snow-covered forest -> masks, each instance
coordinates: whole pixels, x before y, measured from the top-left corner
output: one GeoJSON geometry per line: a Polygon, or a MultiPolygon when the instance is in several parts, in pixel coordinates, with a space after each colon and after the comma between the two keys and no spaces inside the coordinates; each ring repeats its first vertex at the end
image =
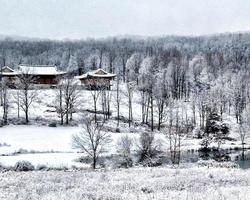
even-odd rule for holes
{"type": "MultiPolygon", "coordinates": [[[[205,199],[209,193],[215,195],[210,199],[247,199],[247,195],[242,193],[245,187],[249,193],[250,141],[250,33],[236,33],[194,37],[180,37],[176,36],[156,37],[116,37],[101,39],[93,39],[65,41],[43,40],[18,40],[7,38],[0,40],[0,67],[8,66],[16,70],[20,64],[39,65],[55,65],[61,70],[66,71],[69,75],[63,78],[61,82],[53,88],[33,87],[32,77],[21,76],[14,89],[5,79],[1,78],[0,121],[0,198],[5,199],[11,194],[9,199],[55,199],[59,192],[57,188],[51,189],[49,185],[55,183],[62,191],[74,191],[73,199],[163,199],[167,197],[174,199],[205,199]],[[74,77],[100,68],[117,75],[110,89],[88,90],[81,88],[74,77]],[[36,182],[40,180],[46,185],[47,189],[40,186],[36,192],[29,188],[21,187],[19,195],[15,193],[13,188],[8,188],[8,180],[15,182],[16,175],[21,181],[30,179],[36,182]],[[110,180],[112,185],[105,187],[103,194],[99,189],[110,180]],[[205,184],[209,184],[210,190],[204,193],[205,184]],[[165,171],[169,174],[169,178],[161,178],[165,171]],[[137,181],[131,182],[132,176],[138,176],[137,181]],[[113,188],[119,188],[116,194],[112,195],[113,188]],[[63,174],[61,170],[69,171],[71,175],[63,174]],[[83,183],[89,189],[79,189],[83,183]],[[33,171],[25,174],[18,171],[33,171]],[[51,178],[44,178],[48,172],[51,178]],[[74,179],[83,176],[85,180],[74,179]],[[183,178],[187,178],[187,182],[181,182],[183,178]],[[149,183],[142,183],[148,178],[149,183]],[[196,185],[195,179],[200,180],[196,185]],[[124,195],[131,190],[131,194],[124,195]],[[228,192],[230,186],[233,190],[228,192]],[[48,195],[45,191],[51,191],[48,195]]],[[[69,199],[70,192],[60,193],[60,199],[69,199]]]]}

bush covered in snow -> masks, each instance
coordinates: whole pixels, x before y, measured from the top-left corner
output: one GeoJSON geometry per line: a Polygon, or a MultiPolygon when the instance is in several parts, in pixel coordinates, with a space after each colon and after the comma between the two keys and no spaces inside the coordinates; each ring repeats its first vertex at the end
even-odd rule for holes
{"type": "Polygon", "coordinates": [[[198,161],[198,166],[201,167],[219,168],[237,168],[239,167],[238,164],[237,164],[233,162],[218,162],[211,160],[206,161],[202,160],[203,161],[198,161]]]}
{"type": "Polygon", "coordinates": [[[30,162],[26,161],[19,161],[15,164],[14,169],[16,171],[31,171],[35,169],[35,168],[30,162]]]}

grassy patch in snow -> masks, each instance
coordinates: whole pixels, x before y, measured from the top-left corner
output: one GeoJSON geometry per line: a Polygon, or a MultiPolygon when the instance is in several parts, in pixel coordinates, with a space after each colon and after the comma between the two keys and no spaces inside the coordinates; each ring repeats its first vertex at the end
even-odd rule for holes
{"type": "Polygon", "coordinates": [[[74,200],[83,199],[163,199],[241,199],[249,199],[250,191],[250,170],[243,170],[231,168],[214,168],[202,167],[180,168],[160,167],[162,168],[137,168],[109,170],[100,170],[94,171],[90,170],[72,171],[56,171],[22,172],[8,172],[0,174],[0,199],[5,199],[14,200],[18,199],[22,200],[27,199],[38,200],[63,200],[70,199],[74,200]]]}

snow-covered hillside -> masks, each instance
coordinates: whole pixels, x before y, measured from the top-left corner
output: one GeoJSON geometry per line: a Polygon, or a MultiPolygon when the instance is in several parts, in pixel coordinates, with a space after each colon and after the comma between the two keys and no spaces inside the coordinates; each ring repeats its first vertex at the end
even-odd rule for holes
{"type": "MultiPolygon", "coordinates": [[[[37,91],[38,97],[31,106],[30,111],[30,125],[11,125],[17,123],[17,108],[13,99],[9,99],[11,108],[9,113],[10,125],[4,127],[0,128],[0,144],[5,144],[0,147],[0,164],[7,166],[14,166],[17,161],[24,160],[30,161],[35,167],[43,163],[49,167],[71,167],[73,166],[84,167],[87,166],[76,161],[82,154],[72,147],[72,135],[76,134],[82,131],[82,123],[83,117],[89,112],[85,110],[93,110],[93,99],[90,91],[86,90],[81,90],[79,99],[76,105],[76,111],[73,115],[73,122],[71,126],[67,126],[47,127],[50,123],[55,122],[59,125],[59,115],[55,112],[56,96],[56,89],[45,89],[37,91]]],[[[111,119],[106,122],[104,128],[111,134],[112,141],[109,145],[107,155],[113,155],[117,154],[117,142],[123,135],[128,135],[135,143],[132,148],[133,152],[136,152],[136,144],[141,133],[149,130],[149,127],[140,124],[141,118],[140,101],[140,97],[138,93],[134,93],[133,104],[133,115],[135,124],[129,127],[127,123],[120,122],[119,128],[119,132],[116,132],[117,123],[115,119],[116,114],[115,99],[115,91],[111,91],[111,110],[112,114],[111,119]]],[[[232,116],[226,115],[222,118],[226,123],[230,124],[230,137],[237,139],[237,141],[228,141],[221,146],[226,149],[237,148],[241,146],[239,138],[238,129],[235,120],[232,116]]],[[[184,151],[198,150],[200,147],[201,139],[193,138],[194,133],[182,139],[181,150],[184,151]]],[[[165,134],[169,131],[164,129],[161,131],[155,131],[155,137],[161,146],[161,150],[167,152],[169,148],[169,141],[165,134]]],[[[121,103],[120,114],[126,118],[128,118],[127,98],[123,97],[121,103]]],[[[189,102],[177,102],[187,104],[187,114],[191,116],[191,110],[189,102]]],[[[101,110],[101,103],[100,98],[97,105],[97,110],[101,110]]],[[[16,90],[10,90],[10,97],[12,98],[16,90]]],[[[125,91],[125,85],[121,85],[122,91],[125,91]]],[[[23,112],[21,112],[21,119],[24,117],[23,112]]],[[[216,147],[216,142],[210,145],[216,147]]],[[[247,137],[247,145],[249,139],[247,137]]],[[[157,115],[154,119],[157,120],[157,115]]]]}

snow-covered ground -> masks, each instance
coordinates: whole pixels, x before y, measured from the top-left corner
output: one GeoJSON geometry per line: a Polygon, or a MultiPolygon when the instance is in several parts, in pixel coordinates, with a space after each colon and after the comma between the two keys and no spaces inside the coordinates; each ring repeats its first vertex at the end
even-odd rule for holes
{"type": "MultiPolygon", "coordinates": [[[[83,90],[80,91],[80,97],[77,104],[77,112],[73,116],[75,126],[65,127],[60,126],[52,128],[47,125],[54,121],[60,122],[59,117],[55,111],[54,105],[56,104],[56,91],[52,89],[38,90],[38,97],[31,106],[29,114],[32,125],[12,125],[14,121],[10,121],[12,119],[16,120],[17,114],[17,108],[13,100],[13,94],[17,91],[13,90],[10,90],[10,104],[9,113],[10,125],[0,128],[0,144],[6,144],[1,146],[0,147],[0,164],[13,166],[16,161],[23,160],[29,160],[33,165],[44,164],[56,167],[61,166],[65,166],[69,167],[73,165],[77,166],[80,164],[74,161],[78,158],[83,154],[77,153],[77,150],[72,148],[72,142],[71,144],[72,135],[80,132],[82,115],[87,115],[82,111],[89,109],[93,109],[93,100],[91,95],[91,91],[83,90]]],[[[148,127],[138,126],[132,126],[130,129],[126,123],[120,122],[120,133],[113,131],[109,133],[112,137],[112,142],[108,147],[108,154],[116,154],[116,150],[117,140],[122,136],[126,134],[136,142],[141,132],[145,131],[148,127]]],[[[231,148],[240,147],[238,128],[235,122],[235,118],[231,116],[223,116],[223,120],[230,125],[230,136],[238,140],[236,141],[227,141],[226,144],[222,144],[221,148],[231,148]]],[[[182,150],[197,150],[200,146],[201,140],[188,137],[182,141],[182,150]]],[[[135,121],[140,122],[141,118],[140,104],[138,103],[140,98],[138,92],[135,91],[133,101],[133,117],[135,121]]],[[[155,137],[160,143],[163,151],[167,150],[169,146],[168,142],[163,129],[162,133],[155,131],[155,137]]],[[[111,100],[111,105],[112,117],[105,126],[115,130],[116,128],[116,122],[114,118],[116,116],[114,102],[115,96],[111,100]]],[[[122,97],[121,106],[121,115],[127,118],[128,116],[127,99],[122,97]]],[[[98,104],[98,110],[101,110],[101,101],[98,104]]],[[[250,137],[246,141],[247,145],[250,144],[250,137]]],[[[190,108],[187,111],[188,114],[192,114],[190,108]]],[[[125,90],[124,85],[122,85],[122,91],[125,90]]],[[[216,142],[211,145],[216,147],[216,142]]],[[[189,102],[178,102],[185,104],[189,102]]],[[[23,117],[23,112],[21,112],[21,117],[23,117]]],[[[2,111],[0,106],[0,115],[2,111]]],[[[116,94],[111,91],[112,95],[116,94]]],[[[136,147],[134,144],[134,151],[136,147]]]]}
{"type": "MultiPolygon", "coordinates": [[[[80,132],[82,127],[57,127],[55,128],[43,126],[21,125],[12,125],[0,128],[0,144],[5,144],[0,147],[0,164],[7,166],[14,166],[17,161],[25,160],[30,161],[33,165],[38,166],[36,165],[44,164],[50,167],[60,167],[62,166],[71,167],[72,165],[81,167],[81,166],[78,162],[74,161],[83,154],[78,152],[79,150],[72,148],[72,135],[80,132]]],[[[118,139],[123,135],[127,134],[136,142],[140,134],[134,133],[110,133],[112,138],[112,142],[108,146],[106,155],[116,154],[116,147],[118,139]]],[[[157,138],[164,141],[165,137],[158,134],[157,138]]]]}
{"type": "Polygon", "coordinates": [[[66,166],[68,167],[79,164],[73,161],[79,157],[76,152],[71,146],[71,136],[79,131],[79,127],[63,127],[53,128],[47,127],[29,126],[25,126],[21,125],[19,126],[8,126],[1,128],[0,133],[0,143],[7,143],[0,148],[0,155],[6,155],[4,156],[0,156],[0,163],[7,166],[14,166],[17,161],[23,160],[27,160],[31,162],[36,166],[40,164],[44,164],[51,167],[55,167],[66,166]]]}
{"type": "Polygon", "coordinates": [[[78,133],[81,129],[78,127],[60,127],[54,128],[43,126],[38,126],[16,125],[12,125],[8,126],[0,128],[0,139],[1,143],[5,142],[8,146],[4,146],[0,148],[0,154],[4,154],[11,153],[18,151],[19,149],[23,149],[29,151],[41,151],[39,152],[53,151],[70,152],[72,151],[71,144],[71,138],[72,134],[78,133]]]}
{"type": "MultiPolygon", "coordinates": [[[[81,126],[73,127],[56,127],[54,128],[45,126],[27,125],[10,125],[0,128],[0,144],[5,144],[0,147],[0,163],[5,166],[14,166],[17,161],[26,160],[31,162],[35,166],[42,164],[52,167],[67,167],[76,166],[80,167],[85,165],[79,163],[75,160],[84,155],[72,147],[72,135],[81,132],[81,126]]],[[[117,142],[122,136],[127,135],[133,140],[134,144],[132,150],[136,151],[139,135],[140,137],[139,131],[131,132],[125,128],[124,131],[119,133],[115,132],[109,132],[113,141],[107,146],[107,151],[106,155],[112,155],[117,154],[117,142]]],[[[191,138],[187,138],[182,141],[182,151],[191,150],[197,150],[200,146],[200,140],[191,138]]],[[[155,136],[156,140],[163,151],[167,151],[169,147],[168,141],[164,134],[155,132],[155,136]]],[[[238,146],[237,145],[233,145],[229,142],[221,146],[226,148],[238,146]]]]}
{"type": "Polygon", "coordinates": [[[86,170],[78,171],[49,171],[45,172],[41,171],[37,172],[7,172],[0,174],[0,200],[25,200],[29,199],[36,200],[59,200],[109,199],[125,199],[129,200],[134,199],[152,199],[163,200],[170,199],[181,200],[185,199],[189,200],[193,199],[200,200],[217,200],[221,199],[228,200],[248,200],[250,195],[250,170],[244,170],[228,168],[189,167],[187,168],[163,168],[138,168],[94,171],[86,170]]]}
{"type": "MultiPolygon", "coordinates": [[[[55,111],[55,105],[58,104],[56,96],[57,92],[56,89],[41,89],[36,91],[37,93],[36,98],[31,105],[29,111],[29,116],[30,120],[33,124],[37,122],[38,123],[45,125],[49,122],[54,121],[59,121],[59,115],[55,111]]],[[[82,111],[87,109],[92,110],[94,109],[92,93],[88,90],[80,90],[78,95],[78,99],[76,104],[76,108],[77,112],[73,114],[74,121],[81,120],[83,113],[82,111]]],[[[17,90],[9,90],[9,94],[8,96],[10,105],[9,110],[8,119],[17,118],[17,105],[15,104],[17,92],[17,90]]],[[[133,117],[135,121],[141,119],[141,114],[139,102],[140,100],[139,93],[134,93],[133,98],[133,117]]],[[[122,96],[120,106],[120,112],[122,116],[128,117],[128,101],[126,97],[122,96]]],[[[113,116],[116,116],[115,97],[115,91],[110,91],[111,97],[111,106],[110,108],[113,116]]],[[[98,97],[97,110],[101,110],[101,93],[98,97]]],[[[122,91],[120,95],[124,95],[125,91],[125,85],[122,85],[123,93],[122,91]]],[[[20,109],[20,116],[24,118],[24,113],[20,109]]],[[[0,115],[3,111],[0,105],[0,115]]]]}

